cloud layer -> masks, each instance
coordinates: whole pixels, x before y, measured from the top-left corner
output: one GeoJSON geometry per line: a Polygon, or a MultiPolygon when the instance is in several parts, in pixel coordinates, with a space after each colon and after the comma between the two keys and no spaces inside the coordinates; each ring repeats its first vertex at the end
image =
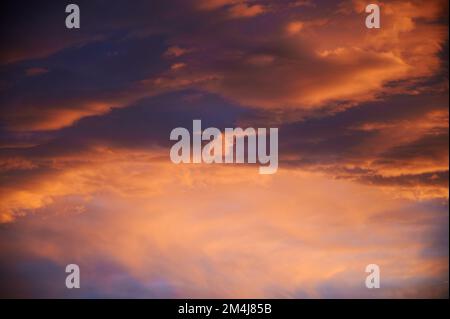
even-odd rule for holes
{"type": "Polygon", "coordinates": [[[0,297],[190,297],[387,298],[448,297],[448,5],[447,1],[381,1],[382,29],[365,29],[364,1],[320,1],[175,0],[154,2],[142,1],[117,1],[106,9],[103,1],[78,1],[82,12],[82,28],[72,33],[63,26],[64,6],[44,1],[30,6],[26,12],[11,1],[5,7],[1,39],[7,45],[0,53],[0,198],[0,297]],[[201,119],[204,127],[279,127],[280,169],[276,175],[262,177],[252,165],[174,165],[169,161],[170,131],[176,127],[191,127],[193,119],[201,119]],[[75,262],[83,268],[83,288],[73,293],[64,287],[64,265],[75,262]],[[366,290],[364,267],[372,262],[381,265],[383,290],[366,290]]]}

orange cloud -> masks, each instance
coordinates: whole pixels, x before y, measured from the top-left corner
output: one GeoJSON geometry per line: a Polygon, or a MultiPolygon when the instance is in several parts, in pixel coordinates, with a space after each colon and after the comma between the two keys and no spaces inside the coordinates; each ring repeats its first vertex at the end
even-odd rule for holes
{"type": "Polygon", "coordinates": [[[245,2],[247,0],[198,0],[197,3],[198,8],[202,10],[212,10],[220,8],[225,6],[228,5],[245,2]]]}
{"type": "Polygon", "coordinates": [[[304,27],[304,23],[300,21],[295,21],[288,23],[286,27],[286,32],[291,35],[293,35],[301,31],[304,27]]]}
{"type": "MultiPolygon", "coordinates": [[[[216,80],[194,85],[224,96],[246,106],[275,109],[318,109],[335,102],[350,101],[354,105],[394,93],[410,93],[411,88],[405,88],[405,81],[417,84],[416,79],[434,76],[441,68],[440,52],[447,38],[446,26],[439,23],[439,19],[445,15],[445,3],[441,1],[395,1],[382,4],[383,26],[380,30],[367,30],[363,23],[364,14],[362,3],[349,1],[341,5],[339,10],[335,15],[317,18],[313,20],[293,19],[289,22],[282,21],[282,33],[271,30],[260,30],[261,34],[244,33],[239,36],[247,43],[244,50],[228,50],[225,45],[221,46],[215,38],[199,37],[204,43],[193,40],[191,44],[197,47],[220,47],[221,51],[211,52],[212,62],[204,61],[199,63],[192,57],[189,72],[179,74],[176,82],[184,82],[179,78],[192,77],[194,72],[200,78],[214,73],[216,80]],[[271,56],[274,62],[261,65],[249,65],[245,62],[254,54],[271,56]]],[[[245,8],[245,4],[239,3],[234,7],[245,8]]],[[[225,36],[221,41],[228,41],[225,36]]],[[[230,47],[234,43],[230,39],[230,47]]]]}
{"type": "MultiPolygon", "coordinates": [[[[90,266],[106,260],[149,289],[162,280],[171,288],[171,297],[368,297],[448,297],[448,100],[448,85],[422,83],[443,71],[440,53],[449,35],[441,20],[448,5],[442,1],[382,1],[382,29],[369,31],[363,26],[365,1],[344,1],[333,14],[310,19],[294,8],[310,9],[316,5],[306,0],[268,6],[242,0],[202,0],[194,3],[193,19],[168,18],[167,27],[150,31],[164,34],[166,43],[179,45],[159,48],[166,70],[138,76],[130,85],[90,91],[69,99],[53,90],[47,95],[16,94],[2,110],[2,125],[8,134],[0,155],[0,239],[0,261],[14,261],[15,257],[40,259],[62,266],[71,261],[90,266]],[[196,104],[207,91],[250,109],[238,108],[251,119],[236,117],[236,122],[276,123],[286,135],[279,141],[285,143],[277,175],[260,176],[255,166],[201,165],[172,165],[167,153],[151,135],[146,148],[135,146],[123,130],[116,136],[110,131],[123,129],[106,115],[113,108],[125,108],[140,99],[186,88],[196,89],[189,98],[196,104]],[[105,135],[78,131],[40,132],[67,128],[81,119],[99,114],[106,120],[105,135]],[[363,288],[365,265],[377,262],[382,268],[383,290],[369,291],[363,288]],[[404,110],[392,96],[401,94],[415,100],[404,110]],[[128,138],[121,148],[107,139],[128,138]],[[262,14],[272,23],[263,24],[255,17],[262,14]],[[79,138],[79,148],[71,144],[73,134],[79,138]],[[289,9],[289,15],[277,14],[289,9]]],[[[12,49],[0,59],[10,63],[52,54],[64,48],[95,40],[75,39],[55,45],[44,45],[34,52],[30,43],[12,49]]],[[[91,278],[105,293],[115,289],[95,269],[91,278]]],[[[30,69],[24,83],[38,80],[42,70],[30,69]]],[[[145,114],[159,115],[151,103],[145,114]]],[[[186,114],[181,112],[169,118],[175,122],[186,114]]],[[[118,122],[128,117],[112,112],[118,122]]],[[[155,128],[161,136],[165,125],[155,128]]]]}
{"type": "Polygon", "coordinates": [[[229,10],[230,17],[235,18],[242,18],[253,17],[261,14],[267,11],[267,10],[268,9],[261,5],[250,5],[241,3],[236,5],[232,6],[229,10]]]}
{"type": "MultiPolygon", "coordinates": [[[[422,283],[415,283],[413,278],[424,278],[424,283],[445,279],[448,274],[448,264],[444,257],[423,257],[422,252],[433,244],[426,235],[443,215],[423,211],[419,208],[411,208],[409,201],[393,198],[377,189],[342,180],[331,180],[316,174],[282,170],[277,175],[260,177],[252,167],[193,165],[178,166],[170,163],[149,161],[146,154],[133,154],[117,151],[101,153],[89,160],[89,164],[74,169],[68,165],[59,175],[47,176],[48,187],[42,182],[28,186],[30,192],[45,194],[50,200],[23,197],[20,202],[42,215],[44,219],[23,218],[16,223],[24,235],[17,241],[1,243],[2,252],[19,251],[63,265],[69,259],[80,263],[95,262],[96,256],[106,256],[139,282],[151,282],[162,277],[172,286],[176,297],[322,297],[335,285],[353,297],[438,296],[445,294],[445,286],[433,290],[422,283]],[[370,263],[378,263],[383,270],[384,289],[373,293],[359,287],[365,278],[364,267],[370,263]],[[46,236],[31,236],[38,229],[52,235],[46,236]],[[69,194],[82,196],[69,199],[69,194]],[[55,240],[63,236],[67,240],[55,240]],[[398,257],[407,254],[409,258],[398,257]],[[414,288],[416,293],[409,295],[414,288]]],[[[93,279],[102,277],[97,273],[93,279]]]]}

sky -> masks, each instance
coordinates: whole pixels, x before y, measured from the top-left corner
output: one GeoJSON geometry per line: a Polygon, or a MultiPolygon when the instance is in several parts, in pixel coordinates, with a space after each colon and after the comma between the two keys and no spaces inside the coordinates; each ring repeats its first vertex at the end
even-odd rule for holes
{"type": "Polygon", "coordinates": [[[448,298],[449,248],[449,159],[448,2],[439,0],[377,1],[381,9],[381,29],[366,29],[365,0],[320,1],[298,0],[214,0],[126,1],[76,0],[81,12],[81,29],[66,29],[65,2],[42,1],[25,4],[7,0],[1,9],[0,98],[0,298],[448,298]],[[192,128],[192,121],[200,118],[203,127],[279,128],[279,169],[274,175],[260,175],[255,164],[173,164],[170,159],[170,131],[177,127],[192,128]],[[67,290],[65,266],[74,263],[80,266],[81,288],[67,290]],[[365,267],[371,263],[380,266],[381,288],[367,290],[365,267]]]}

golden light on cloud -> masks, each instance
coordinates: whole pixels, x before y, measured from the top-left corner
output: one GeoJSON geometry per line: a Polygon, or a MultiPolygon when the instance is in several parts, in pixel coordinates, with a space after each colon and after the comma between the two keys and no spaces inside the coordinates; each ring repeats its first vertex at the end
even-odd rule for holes
{"type": "MultiPolygon", "coordinates": [[[[169,163],[149,164],[145,161],[122,162],[119,155],[114,161],[104,158],[88,170],[67,170],[51,191],[38,184],[30,192],[41,192],[51,196],[53,200],[26,201],[43,216],[23,225],[31,233],[41,228],[72,239],[65,242],[53,242],[51,237],[27,239],[27,252],[62,264],[69,253],[81,261],[95,255],[106,255],[141,282],[147,282],[159,274],[169,278],[177,296],[202,297],[267,297],[277,295],[290,298],[303,293],[315,298],[323,295],[319,283],[354,286],[358,283],[353,273],[375,258],[383,266],[390,265],[384,276],[397,277],[405,267],[410,271],[401,275],[404,282],[416,276],[441,276],[445,268],[445,259],[417,260],[426,243],[413,240],[411,234],[426,231],[429,218],[419,210],[411,212],[407,201],[395,198],[377,189],[342,180],[332,180],[316,174],[283,170],[278,174],[261,178],[252,168],[196,165],[177,167],[169,163]],[[85,198],[68,202],[62,200],[62,195],[84,194],[85,198]],[[397,212],[398,218],[386,224],[388,211],[397,212]],[[49,210],[64,212],[64,215],[49,216],[49,210]],[[410,255],[408,261],[398,255],[399,250],[410,255]],[[199,261],[209,270],[199,268],[199,261]],[[96,231],[97,225],[101,225],[102,232],[96,231]],[[88,242],[88,246],[74,244],[88,242]]],[[[10,244],[20,250],[24,242],[10,244]]]]}
{"type": "Polygon", "coordinates": [[[286,27],[286,31],[289,35],[293,35],[296,34],[302,30],[304,26],[304,23],[300,21],[294,21],[289,23],[288,23],[286,27]]]}
{"type": "MultiPolygon", "coordinates": [[[[11,19],[7,51],[2,53],[0,136],[0,277],[0,297],[71,297],[65,286],[59,287],[51,269],[62,269],[68,262],[79,264],[85,277],[80,296],[96,297],[209,298],[448,298],[448,67],[448,2],[437,0],[381,1],[381,28],[367,29],[364,23],[366,3],[361,0],[332,2],[296,1],[208,0],[177,1],[152,6],[138,1],[130,13],[122,8],[128,4],[120,1],[105,14],[101,2],[89,1],[90,23],[70,34],[55,27],[61,17],[52,11],[42,19],[11,19]],[[259,163],[209,163],[171,163],[172,129],[181,127],[194,134],[196,121],[219,132],[215,146],[221,146],[227,128],[273,128],[277,133],[276,171],[270,175],[258,175],[259,163]],[[364,286],[365,266],[376,263],[382,270],[382,289],[368,289],[364,286]],[[37,32],[24,34],[24,26],[37,32]],[[38,275],[26,282],[33,271],[38,275]]],[[[199,140],[200,152],[208,140],[199,140]]]]}

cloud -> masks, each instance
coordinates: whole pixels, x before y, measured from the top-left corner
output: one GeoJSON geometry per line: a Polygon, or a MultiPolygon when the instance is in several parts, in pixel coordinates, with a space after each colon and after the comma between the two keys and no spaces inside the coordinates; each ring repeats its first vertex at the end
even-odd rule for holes
{"type": "Polygon", "coordinates": [[[189,49],[181,48],[177,46],[170,46],[166,51],[164,54],[165,57],[171,58],[176,57],[174,58],[179,57],[185,54],[190,52],[190,50],[189,49]]]}
{"type": "Polygon", "coordinates": [[[227,5],[233,5],[233,4],[246,2],[246,0],[200,0],[198,1],[197,2],[197,7],[202,10],[215,10],[223,7],[227,5]]]}
{"type": "MultiPolygon", "coordinates": [[[[191,127],[193,118],[202,118],[205,127],[259,127],[257,113],[248,112],[245,108],[235,107],[213,95],[201,94],[196,91],[185,91],[147,99],[131,107],[114,110],[108,114],[83,119],[73,126],[59,131],[50,139],[31,146],[5,149],[0,158],[3,184],[2,191],[2,220],[6,222],[49,204],[57,197],[77,195],[88,198],[87,193],[101,191],[103,186],[84,186],[85,180],[92,174],[115,171],[123,157],[115,158],[116,154],[129,153],[128,158],[141,157],[143,165],[168,158],[169,134],[173,127],[191,127]],[[40,192],[30,191],[27,185],[20,185],[25,178],[39,183],[40,192]],[[222,114],[219,121],[216,114],[222,114]]],[[[382,189],[395,197],[424,200],[433,198],[448,199],[448,138],[447,124],[448,112],[443,97],[439,95],[430,97],[400,97],[390,103],[383,101],[338,113],[334,116],[288,123],[280,125],[280,166],[287,169],[312,171],[337,179],[344,179],[382,189]]],[[[108,182],[109,187],[117,187],[116,194],[126,194],[127,188],[121,191],[118,180],[108,182]]],[[[134,160],[129,165],[130,169],[140,161],[134,160]]],[[[136,181],[126,181],[127,185],[134,182],[140,184],[136,181]]]]}
{"type": "Polygon", "coordinates": [[[286,32],[291,35],[293,35],[299,32],[304,28],[304,24],[300,21],[293,21],[289,23],[288,23],[286,27],[286,32]]]}
{"type": "MultiPolygon", "coordinates": [[[[125,107],[142,98],[170,90],[177,90],[189,87],[214,93],[247,107],[273,110],[336,111],[393,94],[406,93],[421,90],[418,80],[436,75],[441,68],[440,53],[447,38],[446,28],[439,20],[445,16],[445,2],[439,1],[383,2],[383,29],[368,32],[361,24],[363,12],[360,2],[348,1],[321,11],[317,8],[292,6],[293,3],[281,2],[264,16],[266,23],[252,17],[242,21],[223,19],[230,12],[237,17],[251,17],[267,11],[265,4],[254,4],[243,1],[204,1],[179,3],[183,10],[192,14],[181,16],[170,11],[168,6],[161,4],[152,8],[151,13],[162,17],[158,24],[141,13],[148,11],[144,2],[138,2],[135,10],[141,12],[131,20],[114,8],[106,18],[115,27],[105,28],[96,23],[89,25],[90,34],[96,40],[84,40],[83,45],[65,44],[64,39],[72,37],[71,33],[64,33],[63,40],[51,42],[61,43],[62,47],[40,57],[39,63],[28,68],[45,68],[50,72],[26,79],[15,79],[14,71],[18,63],[10,65],[4,79],[7,90],[2,102],[2,125],[11,130],[32,131],[57,129],[71,125],[83,117],[107,113],[113,107],[125,107]],[[126,35],[120,39],[114,38],[114,31],[121,28],[126,35]],[[313,10],[324,14],[308,17],[304,10],[313,10]],[[186,66],[178,69],[175,77],[170,71],[171,67],[186,66]],[[292,12],[288,20],[282,17],[286,9],[292,12]],[[336,10],[333,15],[325,15],[331,8],[336,10]],[[143,43],[143,37],[150,41],[143,43]],[[75,62],[68,65],[69,59],[75,62]]],[[[53,18],[44,28],[53,28],[50,22],[56,19],[56,8],[46,13],[53,18]]],[[[99,4],[94,3],[84,5],[90,7],[95,11],[99,4]]],[[[18,24],[13,24],[11,30],[21,29],[18,24]]]]}
{"type": "Polygon", "coordinates": [[[379,186],[396,196],[403,196],[414,199],[439,198],[448,200],[448,111],[446,94],[430,94],[421,96],[398,96],[388,101],[381,101],[364,104],[357,108],[351,108],[333,115],[312,119],[294,120],[295,115],[290,117],[292,122],[280,125],[280,163],[313,171],[321,171],[334,178],[342,178],[370,184],[375,187],[379,186]]]}
{"type": "MultiPolygon", "coordinates": [[[[45,206],[35,210],[36,214],[0,229],[2,235],[15,239],[1,242],[1,260],[15,255],[26,256],[22,263],[45,276],[52,277],[53,273],[45,274],[32,264],[32,260],[43,260],[61,269],[70,261],[80,264],[87,273],[79,293],[84,297],[94,292],[99,296],[119,296],[118,275],[130,277],[126,282],[138,282],[143,286],[131,288],[130,296],[161,295],[180,298],[195,297],[295,297],[301,288],[306,297],[331,297],[339,294],[331,289],[322,290],[324,285],[353,286],[347,292],[352,298],[367,293],[363,285],[365,264],[376,262],[382,267],[384,288],[374,293],[372,297],[400,296],[418,297],[443,296],[448,288],[441,283],[448,278],[448,266],[444,255],[422,255],[436,226],[444,232],[447,207],[439,205],[426,211],[403,200],[396,200],[378,190],[346,181],[334,181],[317,175],[282,170],[277,175],[262,179],[249,167],[203,166],[187,165],[182,167],[146,161],[145,157],[130,158],[128,150],[123,156],[111,155],[97,159],[84,174],[70,174],[70,166],[64,169],[71,176],[65,184],[79,194],[79,186],[94,196],[89,200],[75,197],[59,196],[45,206]],[[403,217],[386,222],[387,213],[403,217]],[[418,289],[439,282],[437,289],[418,289]],[[423,278],[423,282],[415,282],[413,278],[423,278]],[[74,179],[75,176],[84,176],[84,180],[74,179]],[[103,261],[104,267],[93,268],[103,261]],[[397,257],[408,253],[408,259],[397,257]],[[162,282],[167,289],[157,286],[162,282]],[[109,274],[104,273],[105,266],[109,274]]],[[[53,296],[60,295],[65,288],[63,281],[54,281],[53,296]]],[[[32,293],[31,288],[26,286],[21,294],[32,293]]],[[[45,191],[39,184],[34,191],[45,191]]]]}
{"type": "Polygon", "coordinates": [[[14,131],[36,131],[55,130],[72,125],[80,119],[89,116],[108,113],[113,107],[125,107],[142,98],[161,93],[143,81],[151,74],[158,72],[169,63],[159,64],[159,59],[164,47],[157,38],[145,42],[135,39],[110,43],[103,42],[65,51],[52,58],[39,62],[40,65],[45,65],[48,71],[37,76],[20,78],[14,81],[16,72],[22,66],[11,66],[9,71],[5,76],[5,80],[10,80],[11,84],[1,99],[2,103],[0,121],[7,130],[14,131]],[[148,59],[141,63],[130,63],[132,59],[140,60],[144,58],[148,59]]]}
{"type": "MultiPolygon", "coordinates": [[[[233,22],[212,23],[207,18],[203,22],[202,32],[177,36],[179,42],[202,50],[192,54],[183,61],[189,63],[189,68],[172,80],[163,74],[164,82],[172,82],[175,89],[181,83],[219,94],[244,106],[279,110],[300,109],[306,110],[327,108],[334,103],[350,102],[352,106],[396,93],[408,93],[412,91],[405,83],[414,83],[419,90],[417,79],[437,75],[441,66],[440,53],[447,38],[446,27],[439,22],[445,14],[445,3],[441,1],[410,1],[407,6],[402,2],[383,3],[383,28],[369,33],[362,24],[361,2],[346,2],[333,15],[305,18],[300,11],[292,13],[291,21],[280,21],[274,13],[268,18],[273,21],[269,28],[264,27],[258,20],[252,19],[240,26],[241,30],[239,36],[232,36],[233,22]],[[255,56],[270,56],[272,61],[262,64],[247,64],[255,56]],[[202,82],[190,82],[191,77],[210,79],[202,82]]],[[[222,8],[226,3],[215,3],[214,9],[222,8]]],[[[242,8],[246,4],[231,4],[242,8]]]]}
{"type": "MultiPolygon", "coordinates": [[[[448,72],[445,60],[448,54],[447,5],[444,1],[382,1],[382,29],[368,31],[364,26],[364,1],[321,2],[299,1],[256,2],[239,0],[175,1],[165,2],[136,1],[125,13],[122,1],[105,11],[100,1],[81,2],[83,27],[78,34],[58,28],[64,8],[46,2],[28,11],[43,18],[12,21],[6,33],[3,27],[2,39],[9,44],[1,56],[0,103],[0,266],[1,296],[126,297],[385,297],[448,297],[448,199],[448,72]],[[190,127],[193,119],[201,119],[205,127],[278,127],[280,136],[280,169],[276,175],[261,177],[253,165],[173,165],[169,160],[169,132],[176,127],[190,127]],[[76,295],[68,293],[57,271],[73,261],[81,265],[87,281],[76,295]],[[363,286],[366,264],[377,263],[382,267],[384,290],[368,292],[363,286]]],[[[23,9],[11,4],[11,12],[23,9]]]]}
{"type": "Polygon", "coordinates": [[[244,18],[253,17],[261,14],[267,11],[267,10],[268,9],[261,5],[236,4],[238,5],[236,5],[232,6],[229,10],[230,17],[235,18],[244,18]]]}
{"type": "Polygon", "coordinates": [[[26,75],[29,76],[36,76],[47,73],[48,71],[48,70],[44,68],[34,67],[26,70],[26,75]]]}

